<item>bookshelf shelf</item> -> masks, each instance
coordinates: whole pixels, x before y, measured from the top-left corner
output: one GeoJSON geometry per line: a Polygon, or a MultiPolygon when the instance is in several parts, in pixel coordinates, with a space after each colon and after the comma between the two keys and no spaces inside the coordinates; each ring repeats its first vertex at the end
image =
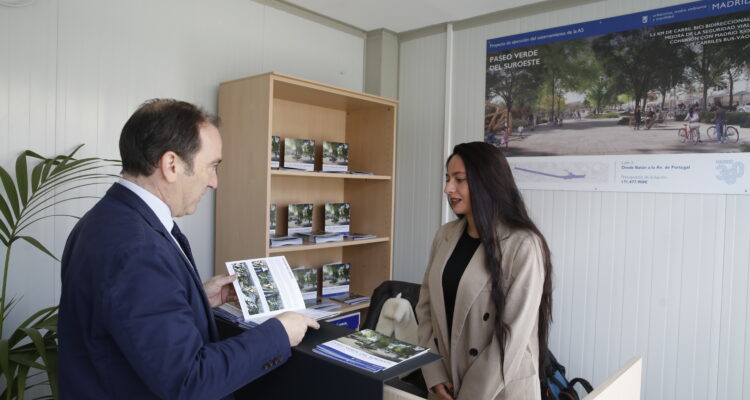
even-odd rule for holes
{"type": "Polygon", "coordinates": [[[308,251],[312,250],[350,246],[365,245],[375,243],[381,243],[390,241],[389,237],[383,238],[364,239],[356,240],[346,240],[339,242],[332,242],[317,244],[310,244],[308,243],[300,245],[294,245],[268,248],[268,254],[274,256],[283,255],[287,253],[299,251],[308,251]]]}
{"type": "MultiPolygon", "coordinates": [[[[225,272],[225,261],[285,255],[292,267],[314,268],[330,262],[350,263],[350,292],[369,296],[381,282],[391,279],[395,161],[397,103],[393,100],[276,73],[268,73],[222,83],[219,92],[219,109],[224,158],[219,173],[219,185],[216,195],[216,216],[215,271],[225,272]],[[323,209],[324,203],[351,203],[351,232],[374,234],[378,238],[318,244],[309,244],[269,248],[269,204],[277,204],[276,233],[287,233],[287,205],[295,203],[313,203],[313,231],[323,230],[323,209]],[[271,136],[315,140],[316,166],[320,166],[323,141],[344,142],[349,144],[349,170],[369,172],[373,175],[345,174],[271,169],[271,136]]],[[[346,306],[346,312],[363,309],[368,305],[346,306]]]]}
{"type": "Polygon", "coordinates": [[[311,172],[287,170],[271,170],[271,176],[288,176],[308,178],[342,179],[378,180],[391,180],[390,176],[358,174],[346,174],[322,172],[311,172]]]}

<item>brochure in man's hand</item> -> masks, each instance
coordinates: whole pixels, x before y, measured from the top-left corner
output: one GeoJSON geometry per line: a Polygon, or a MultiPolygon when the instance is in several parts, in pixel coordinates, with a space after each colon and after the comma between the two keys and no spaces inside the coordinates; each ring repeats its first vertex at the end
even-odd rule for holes
{"type": "Polygon", "coordinates": [[[429,349],[416,345],[397,340],[393,338],[370,329],[366,329],[361,331],[352,333],[346,336],[320,344],[314,347],[313,352],[371,372],[378,372],[397,365],[427,352],[429,349]]]}
{"type": "Polygon", "coordinates": [[[329,318],[338,314],[337,312],[322,312],[318,310],[307,310],[298,284],[285,257],[279,256],[274,257],[225,262],[229,273],[239,275],[233,284],[236,291],[244,320],[258,324],[276,315],[286,311],[295,311],[315,319],[329,318]]]}

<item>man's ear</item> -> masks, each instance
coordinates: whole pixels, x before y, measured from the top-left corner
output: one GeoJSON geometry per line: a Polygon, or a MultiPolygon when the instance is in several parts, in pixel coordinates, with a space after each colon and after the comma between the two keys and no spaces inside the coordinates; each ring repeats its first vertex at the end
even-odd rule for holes
{"type": "Polygon", "coordinates": [[[171,151],[166,151],[159,160],[158,167],[161,173],[165,180],[169,183],[174,183],[177,179],[178,173],[181,169],[179,156],[175,152],[171,151]]]}

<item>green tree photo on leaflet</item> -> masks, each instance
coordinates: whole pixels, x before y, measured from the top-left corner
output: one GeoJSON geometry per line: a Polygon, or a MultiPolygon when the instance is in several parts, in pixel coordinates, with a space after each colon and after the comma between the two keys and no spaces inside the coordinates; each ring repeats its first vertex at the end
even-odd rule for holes
{"type": "MultiPolygon", "coordinates": [[[[71,201],[82,199],[95,199],[99,197],[78,194],[78,189],[89,186],[110,183],[117,175],[99,172],[102,168],[119,166],[119,161],[96,158],[74,159],[74,155],[84,145],[79,145],[69,154],[46,158],[30,150],[23,151],[17,158],[15,164],[15,178],[0,166],[0,179],[3,191],[0,197],[0,240],[5,247],[2,290],[0,296],[0,369],[6,387],[0,395],[1,399],[24,399],[26,390],[41,385],[49,385],[50,394],[40,398],[57,398],[57,306],[47,307],[32,314],[6,335],[6,322],[21,298],[13,296],[8,297],[7,286],[13,245],[22,241],[27,243],[57,261],[57,257],[35,238],[24,234],[27,229],[39,221],[58,216],[78,218],[72,215],[54,213],[55,206],[71,201]],[[48,378],[41,381],[44,373],[48,378]]],[[[27,268],[33,266],[18,266],[27,268]]]]}

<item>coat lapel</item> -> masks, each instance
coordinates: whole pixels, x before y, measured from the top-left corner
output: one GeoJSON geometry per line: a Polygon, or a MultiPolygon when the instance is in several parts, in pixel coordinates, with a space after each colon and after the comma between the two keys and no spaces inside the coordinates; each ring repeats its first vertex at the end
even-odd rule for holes
{"type": "Polygon", "coordinates": [[[452,324],[453,330],[451,348],[456,349],[455,345],[461,337],[468,314],[472,306],[485,287],[491,284],[490,277],[485,264],[484,246],[480,244],[468,264],[460,280],[457,292],[452,324]]]}
{"type": "Polygon", "coordinates": [[[213,314],[200,278],[195,267],[187,260],[182,251],[156,215],[139,196],[127,188],[117,183],[115,183],[106,193],[129,205],[141,215],[151,228],[158,232],[163,238],[169,242],[173,250],[178,253],[180,259],[190,275],[197,290],[200,294],[207,317],[209,320],[209,335],[211,340],[215,341],[219,339],[218,331],[213,320],[213,314]]]}
{"type": "Polygon", "coordinates": [[[432,266],[431,271],[430,282],[431,298],[440,300],[433,302],[434,312],[433,316],[437,316],[438,327],[440,338],[440,343],[449,343],[449,335],[448,331],[442,282],[442,278],[445,266],[459,239],[465,228],[466,222],[462,219],[445,232],[441,240],[443,241],[442,245],[438,246],[437,252],[432,262],[438,264],[432,266]]]}
{"type": "MultiPolygon", "coordinates": [[[[491,277],[486,265],[486,261],[484,245],[480,244],[468,264],[460,280],[457,292],[452,324],[453,328],[453,334],[451,337],[451,358],[462,357],[465,355],[453,353],[460,351],[458,344],[463,340],[462,336],[470,310],[483,290],[491,290],[491,277]]],[[[505,255],[505,248],[506,240],[509,235],[509,230],[500,224],[496,229],[496,234],[500,241],[501,250],[505,255]]],[[[504,280],[508,271],[503,271],[503,278],[504,280]]],[[[456,377],[457,371],[453,370],[451,373],[456,377]]],[[[453,363],[454,369],[457,363],[453,363]]]]}

